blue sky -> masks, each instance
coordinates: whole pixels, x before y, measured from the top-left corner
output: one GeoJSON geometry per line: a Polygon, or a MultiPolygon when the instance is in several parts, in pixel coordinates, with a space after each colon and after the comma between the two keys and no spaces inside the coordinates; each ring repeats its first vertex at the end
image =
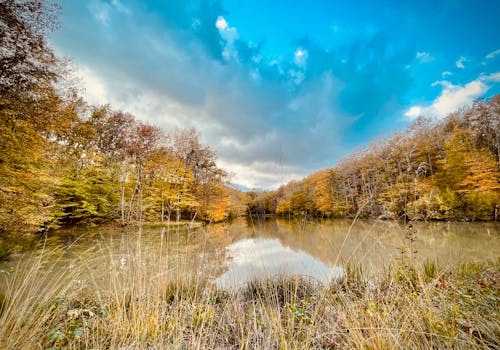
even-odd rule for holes
{"type": "Polygon", "coordinates": [[[440,118],[480,97],[488,97],[500,92],[500,0],[468,1],[335,1],[185,0],[171,1],[107,0],[62,0],[61,27],[50,36],[58,54],[71,58],[81,79],[82,93],[90,103],[111,105],[170,131],[176,128],[195,127],[201,132],[203,140],[217,152],[220,165],[232,173],[232,183],[251,188],[271,188],[321,168],[334,166],[341,158],[378,137],[403,130],[419,115],[440,118]]]}

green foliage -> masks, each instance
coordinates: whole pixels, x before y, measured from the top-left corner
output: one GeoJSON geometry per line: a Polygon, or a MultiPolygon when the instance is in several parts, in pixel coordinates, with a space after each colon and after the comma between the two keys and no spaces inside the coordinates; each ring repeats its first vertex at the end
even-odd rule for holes
{"type": "Polygon", "coordinates": [[[340,278],[333,280],[329,288],[331,293],[338,293],[340,292],[349,293],[358,297],[362,296],[365,292],[368,286],[368,280],[366,275],[361,265],[351,262],[345,263],[345,272],[340,278]]]}
{"type": "Polygon", "coordinates": [[[442,167],[438,177],[441,187],[448,187],[454,190],[458,189],[461,182],[465,179],[468,168],[465,160],[473,148],[471,131],[458,130],[452,133],[450,137],[443,143],[443,150],[446,156],[437,163],[442,167]]]}
{"type": "Polygon", "coordinates": [[[49,144],[45,138],[38,134],[34,127],[27,122],[8,115],[3,109],[0,113],[0,162],[0,231],[10,231],[18,230],[22,233],[26,231],[35,230],[49,220],[53,211],[53,199],[50,192],[53,187],[53,180],[50,176],[52,166],[48,152],[49,144]]]}
{"type": "Polygon", "coordinates": [[[461,210],[463,206],[463,203],[457,193],[449,188],[447,188],[443,191],[436,191],[433,197],[433,202],[435,205],[436,211],[435,218],[440,219],[449,219],[457,217],[461,217],[461,210]]]}
{"type": "Polygon", "coordinates": [[[423,264],[423,274],[424,278],[428,281],[433,279],[437,277],[439,272],[439,268],[438,264],[434,261],[429,259],[426,259],[423,264]]]}
{"type": "Polygon", "coordinates": [[[468,193],[464,196],[464,201],[466,205],[465,216],[473,220],[494,220],[494,209],[497,204],[500,203],[500,194],[487,192],[472,191],[468,193]]]}
{"type": "Polygon", "coordinates": [[[59,212],[56,214],[61,223],[69,223],[86,222],[102,220],[113,218],[116,214],[116,204],[119,198],[118,189],[116,182],[112,175],[105,170],[97,168],[93,168],[83,172],[75,179],[64,178],[61,183],[55,191],[55,195],[59,212]]]}

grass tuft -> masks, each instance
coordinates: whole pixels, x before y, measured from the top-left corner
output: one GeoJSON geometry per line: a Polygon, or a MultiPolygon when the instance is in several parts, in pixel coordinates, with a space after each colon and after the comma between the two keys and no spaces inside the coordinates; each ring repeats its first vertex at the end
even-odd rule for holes
{"type": "Polygon", "coordinates": [[[259,279],[255,279],[248,282],[242,292],[243,300],[248,301],[252,301],[257,300],[269,305],[275,305],[280,307],[304,299],[311,297],[314,294],[319,283],[301,276],[278,276],[259,279]]]}

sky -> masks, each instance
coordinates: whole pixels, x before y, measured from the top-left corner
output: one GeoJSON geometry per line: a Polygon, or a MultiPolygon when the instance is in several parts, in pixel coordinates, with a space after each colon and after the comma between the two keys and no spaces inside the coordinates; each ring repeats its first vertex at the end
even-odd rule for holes
{"type": "Polygon", "coordinates": [[[340,0],[295,1],[291,0],[174,0],[156,1],[134,0],[61,0],[60,28],[49,37],[57,53],[72,60],[85,98],[90,104],[110,104],[112,108],[125,111],[168,132],[181,128],[195,127],[201,134],[201,140],[217,152],[219,165],[231,174],[231,182],[240,188],[271,189],[325,167],[333,167],[339,160],[374,140],[405,129],[419,115],[439,119],[479,98],[487,98],[500,92],[500,1],[435,0],[406,1],[340,0]]]}

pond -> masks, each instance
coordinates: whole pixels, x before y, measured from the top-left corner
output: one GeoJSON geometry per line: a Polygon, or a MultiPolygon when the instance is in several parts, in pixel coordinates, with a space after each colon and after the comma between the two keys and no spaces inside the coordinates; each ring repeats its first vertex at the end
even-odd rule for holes
{"type": "MultiPolygon", "coordinates": [[[[148,271],[147,276],[152,282],[167,275],[206,279],[223,288],[238,287],[255,278],[287,274],[294,275],[299,274],[324,283],[342,275],[346,264],[360,264],[368,275],[375,274],[404,259],[408,261],[410,245],[407,235],[408,229],[393,221],[359,220],[354,223],[350,220],[334,220],[308,221],[299,219],[289,220],[274,218],[255,220],[247,218],[224,224],[211,225],[197,229],[163,228],[124,229],[112,226],[64,229],[50,233],[39,249],[22,256],[15,256],[2,268],[13,267],[19,261],[39,257],[42,251],[48,261],[43,265],[52,271],[73,269],[79,264],[100,277],[92,283],[98,285],[106,283],[109,273],[131,270],[140,266],[148,271]]],[[[414,241],[412,245],[412,255],[417,263],[421,263],[426,259],[436,260],[443,268],[462,262],[491,260],[500,258],[500,223],[418,222],[413,224],[414,241]]]]}

